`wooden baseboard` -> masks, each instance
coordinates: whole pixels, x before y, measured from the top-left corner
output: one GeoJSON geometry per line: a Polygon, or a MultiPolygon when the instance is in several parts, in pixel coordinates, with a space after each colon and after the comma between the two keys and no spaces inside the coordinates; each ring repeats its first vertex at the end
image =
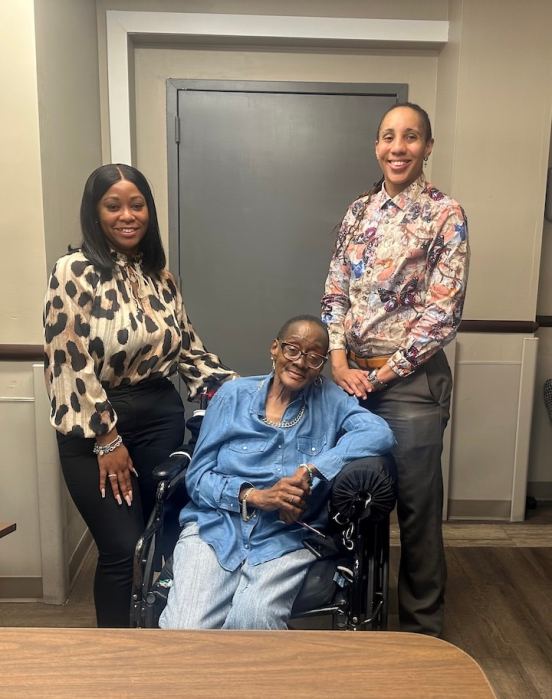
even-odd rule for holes
{"type": "Polygon", "coordinates": [[[511,512],[511,501],[507,500],[449,500],[448,509],[448,519],[451,520],[461,519],[466,520],[494,520],[509,521],[511,512]]]}
{"type": "Polygon", "coordinates": [[[0,598],[3,601],[40,601],[43,596],[43,590],[42,577],[0,577],[0,598]]]}

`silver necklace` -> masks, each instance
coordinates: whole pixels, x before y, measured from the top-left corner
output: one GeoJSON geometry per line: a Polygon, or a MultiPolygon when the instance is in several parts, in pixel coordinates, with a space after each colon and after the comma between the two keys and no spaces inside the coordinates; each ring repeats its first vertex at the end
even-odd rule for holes
{"type": "Polygon", "coordinates": [[[276,422],[271,420],[265,416],[260,417],[260,420],[264,423],[270,426],[282,428],[290,428],[294,426],[299,423],[303,416],[305,411],[305,405],[304,402],[298,414],[291,420],[281,420],[280,422],[276,422]]]}

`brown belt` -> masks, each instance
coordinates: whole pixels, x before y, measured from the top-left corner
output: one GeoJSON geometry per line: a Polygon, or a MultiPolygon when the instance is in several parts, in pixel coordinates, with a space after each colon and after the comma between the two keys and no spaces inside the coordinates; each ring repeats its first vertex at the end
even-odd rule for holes
{"type": "Polygon", "coordinates": [[[378,369],[385,365],[389,358],[393,355],[379,356],[367,358],[361,357],[357,355],[350,350],[348,353],[349,358],[357,364],[360,368],[372,370],[373,369],[378,369]]]}

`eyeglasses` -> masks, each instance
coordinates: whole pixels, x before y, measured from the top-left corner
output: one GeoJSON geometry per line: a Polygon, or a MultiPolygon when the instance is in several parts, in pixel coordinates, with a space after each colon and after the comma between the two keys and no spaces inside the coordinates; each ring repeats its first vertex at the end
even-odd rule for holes
{"type": "Polygon", "coordinates": [[[312,352],[304,352],[298,347],[292,344],[284,342],[278,339],[278,341],[281,347],[284,357],[290,361],[296,361],[300,359],[300,357],[305,357],[305,361],[308,368],[313,369],[319,369],[324,365],[328,358],[327,356],[323,356],[312,352]]]}

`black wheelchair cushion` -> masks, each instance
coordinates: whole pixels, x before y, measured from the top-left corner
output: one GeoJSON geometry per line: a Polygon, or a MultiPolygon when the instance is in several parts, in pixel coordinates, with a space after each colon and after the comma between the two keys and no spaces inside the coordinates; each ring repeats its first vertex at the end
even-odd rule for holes
{"type": "Polygon", "coordinates": [[[361,521],[368,518],[373,521],[379,521],[389,514],[395,505],[396,496],[394,480],[390,474],[391,464],[390,457],[373,457],[352,462],[345,466],[335,479],[332,490],[330,505],[330,517],[339,524],[344,525],[357,518],[361,521]]]}
{"type": "Polygon", "coordinates": [[[336,592],[339,588],[335,580],[337,562],[335,558],[324,558],[326,559],[316,560],[311,566],[300,591],[295,601],[292,611],[292,616],[323,607],[331,604],[334,599],[336,592]]]}

